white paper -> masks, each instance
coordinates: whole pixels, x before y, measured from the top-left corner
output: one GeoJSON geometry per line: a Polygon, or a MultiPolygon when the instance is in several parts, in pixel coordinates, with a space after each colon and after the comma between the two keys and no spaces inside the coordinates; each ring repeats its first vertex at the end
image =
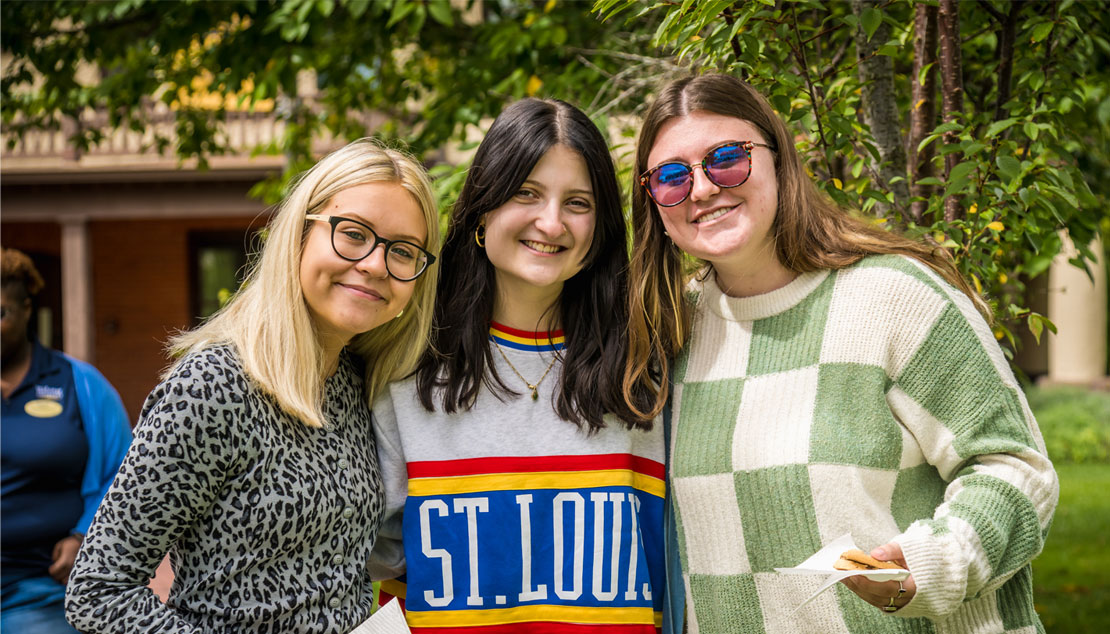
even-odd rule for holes
{"type": "Polygon", "coordinates": [[[834,584],[845,578],[858,575],[862,575],[873,581],[902,581],[910,575],[909,570],[903,569],[854,570],[843,571],[835,569],[833,565],[846,550],[858,549],[850,533],[833,541],[803,562],[792,568],[775,568],[776,572],[783,574],[822,574],[829,575],[817,591],[798,605],[798,609],[807,604],[834,584]]]}
{"type": "Polygon", "coordinates": [[[409,634],[411,631],[408,626],[404,615],[396,598],[394,598],[375,612],[366,620],[350,632],[350,634],[409,634]]]}

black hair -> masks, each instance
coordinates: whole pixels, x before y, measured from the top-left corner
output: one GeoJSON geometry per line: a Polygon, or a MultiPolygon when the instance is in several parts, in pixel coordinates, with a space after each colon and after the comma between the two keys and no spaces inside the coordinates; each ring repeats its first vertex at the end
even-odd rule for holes
{"type": "MultiPolygon", "coordinates": [[[[496,288],[493,266],[473,237],[484,214],[504,205],[515,195],[541,157],[556,143],[572,149],[583,158],[590,176],[596,208],[596,221],[592,243],[584,259],[582,270],[564,283],[558,306],[565,337],[561,383],[554,399],[558,416],[592,432],[604,427],[603,414],[612,413],[630,428],[651,429],[652,419],[637,415],[626,401],[621,387],[627,350],[628,239],[614,166],[604,136],[582,111],[563,101],[528,98],[509,105],[498,116],[477,151],[461,193],[454,206],[442,254],[430,346],[416,373],[418,394],[425,409],[433,410],[437,392],[445,412],[470,409],[484,384],[500,398],[514,393],[496,372],[488,340],[496,288]]],[[[630,395],[643,412],[651,402],[652,392],[646,388],[630,395]]]]}

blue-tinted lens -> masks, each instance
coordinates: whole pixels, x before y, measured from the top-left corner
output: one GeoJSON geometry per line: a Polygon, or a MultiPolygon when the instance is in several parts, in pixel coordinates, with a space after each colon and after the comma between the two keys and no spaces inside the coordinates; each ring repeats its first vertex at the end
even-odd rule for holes
{"type": "Polygon", "coordinates": [[[730,144],[715,149],[706,156],[704,163],[708,176],[720,187],[735,187],[746,181],[750,174],[751,163],[749,154],[741,144],[730,144]]]}
{"type": "Polygon", "coordinates": [[[690,167],[679,163],[668,163],[659,166],[650,176],[649,187],[653,197],[657,204],[664,206],[672,206],[678,204],[689,195],[692,185],[692,171],[690,167]]]}

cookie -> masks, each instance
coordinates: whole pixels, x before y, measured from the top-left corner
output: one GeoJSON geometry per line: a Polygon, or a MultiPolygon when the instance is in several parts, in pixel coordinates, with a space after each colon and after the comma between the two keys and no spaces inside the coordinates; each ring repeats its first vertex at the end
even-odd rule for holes
{"type": "Polygon", "coordinates": [[[834,569],[841,570],[864,570],[887,569],[899,569],[903,568],[899,564],[892,562],[880,561],[857,549],[852,549],[842,553],[841,557],[833,565],[834,569]]]}

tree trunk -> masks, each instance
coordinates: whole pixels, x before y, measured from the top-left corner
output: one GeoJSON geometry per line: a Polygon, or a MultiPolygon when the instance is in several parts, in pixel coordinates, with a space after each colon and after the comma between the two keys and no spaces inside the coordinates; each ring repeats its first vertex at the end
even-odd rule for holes
{"type": "MultiPolygon", "coordinates": [[[[875,55],[879,45],[891,39],[891,29],[887,23],[881,22],[869,41],[861,23],[856,29],[855,36],[858,64],[858,73],[862,88],[861,97],[865,121],[869,126],[880,155],[879,164],[873,166],[880,177],[883,186],[893,193],[895,207],[904,211],[909,200],[909,191],[906,181],[906,157],[894,89],[892,57],[875,55]]],[[[879,8],[879,0],[852,0],[851,4],[854,15],[861,19],[865,8],[879,8]]],[[[880,203],[875,209],[877,216],[885,216],[889,209],[888,205],[880,203]]]]}
{"type": "Polygon", "coordinates": [[[913,159],[911,163],[911,196],[925,200],[911,202],[910,214],[916,223],[922,224],[928,205],[928,199],[935,194],[935,187],[917,184],[921,179],[934,176],[935,172],[932,161],[935,155],[935,147],[931,144],[918,153],[917,147],[936,126],[936,89],[937,7],[923,4],[916,4],[913,72],[911,77],[912,89],[912,101],[910,115],[910,128],[907,152],[913,159]],[[924,69],[924,81],[918,81],[924,69]]]}
{"type": "MultiPolygon", "coordinates": [[[[942,81],[942,117],[945,123],[952,122],[963,115],[963,92],[962,63],[958,0],[940,0],[938,16],[939,63],[942,81]]],[[[944,202],[944,214],[946,222],[962,218],[965,214],[959,196],[950,196],[944,202]]],[[[962,152],[949,152],[945,157],[945,174],[946,180],[954,167],[960,162],[962,152]]],[[[953,145],[959,142],[957,132],[944,133],[944,143],[953,145]]]]}
{"type": "MultiPolygon", "coordinates": [[[[1016,38],[1016,28],[1018,15],[1022,8],[1024,3],[1020,2],[1011,2],[1010,11],[1003,16],[999,15],[994,16],[1000,18],[1001,28],[998,57],[999,58],[997,99],[994,116],[995,121],[1005,118],[1004,107],[1006,102],[1010,100],[1013,68],[1014,46],[1016,38]]],[[[992,15],[996,14],[992,11],[992,15]]]]}

